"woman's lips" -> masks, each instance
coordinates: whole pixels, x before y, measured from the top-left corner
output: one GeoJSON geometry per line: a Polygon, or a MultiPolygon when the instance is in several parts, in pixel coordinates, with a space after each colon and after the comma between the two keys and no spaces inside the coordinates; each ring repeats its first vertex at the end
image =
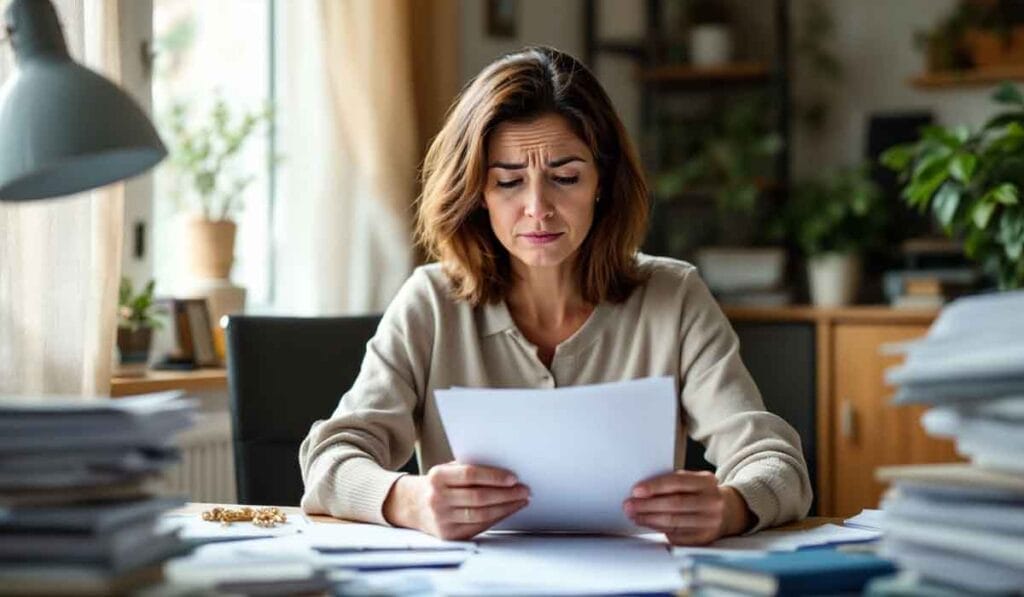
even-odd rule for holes
{"type": "Polygon", "coordinates": [[[550,243],[558,239],[564,233],[558,232],[545,232],[541,233],[528,233],[520,235],[528,242],[535,245],[540,245],[550,243]]]}

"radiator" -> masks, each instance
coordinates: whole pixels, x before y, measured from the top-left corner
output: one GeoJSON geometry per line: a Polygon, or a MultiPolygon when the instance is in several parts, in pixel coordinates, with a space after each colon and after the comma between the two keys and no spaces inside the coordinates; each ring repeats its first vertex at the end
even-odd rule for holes
{"type": "Polygon", "coordinates": [[[197,425],[178,436],[177,441],[182,453],[182,461],[167,472],[165,479],[165,488],[170,493],[183,495],[193,502],[236,503],[235,475],[230,417],[228,412],[203,413],[197,425]]]}

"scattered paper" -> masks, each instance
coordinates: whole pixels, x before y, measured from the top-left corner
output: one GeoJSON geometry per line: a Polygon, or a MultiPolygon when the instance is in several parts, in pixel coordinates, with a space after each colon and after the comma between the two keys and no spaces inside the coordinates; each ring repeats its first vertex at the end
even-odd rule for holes
{"type": "Polygon", "coordinates": [[[509,535],[483,537],[479,542],[478,553],[466,561],[456,574],[445,578],[440,590],[445,594],[477,595],[485,592],[489,594],[546,595],[569,594],[611,594],[657,592],[673,592],[686,587],[679,562],[673,559],[664,545],[631,537],[509,535]]]}
{"type": "Polygon", "coordinates": [[[448,567],[461,565],[473,552],[466,550],[403,550],[397,551],[383,550],[340,553],[321,553],[317,559],[318,565],[327,568],[347,568],[365,570],[375,570],[417,568],[448,567]]]}
{"type": "Polygon", "coordinates": [[[884,523],[885,513],[880,509],[864,509],[858,514],[850,518],[844,519],[844,525],[848,527],[871,530],[880,531],[884,530],[884,523]]]}
{"type": "Polygon", "coordinates": [[[393,528],[370,524],[350,523],[312,523],[303,529],[303,536],[313,548],[324,552],[382,550],[471,550],[475,548],[475,543],[462,541],[446,541],[416,530],[400,528],[393,528]]]}
{"type": "Polygon", "coordinates": [[[531,491],[530,504],[495,527],[502,530],[606,532],[632,533],[639,530],[623,512],[623,503],[636,482],[673,470],[678,399],[673,378],[661,377],[606,384],[567,387],[551,390],[477,389],[439,390],[435,393],[444,428],[457,461],[499,467],[512,471],[531,491]]]}
{"type": "MultiPolygon", "coordinates": [[[[801,548],[878,540],[883,534],[872,530],[851,528],[830,524],[826,524],[812,529],[791,531],[767,530],[747,536],[728,537],[717,541],[706,547],[719,551],[793,551],[801,548]]],[[[693,548],[679,547],[673,549],[673,553],[684,556],[693,554],[686,553],[693,548]]]]}

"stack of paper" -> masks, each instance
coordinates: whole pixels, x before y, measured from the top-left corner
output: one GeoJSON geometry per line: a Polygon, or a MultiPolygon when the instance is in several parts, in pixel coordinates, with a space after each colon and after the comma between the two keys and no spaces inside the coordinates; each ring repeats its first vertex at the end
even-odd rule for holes
{"type": "Polygon", "coordinates": [[[144,577],[138,572],[182,549],[177,535],[156,529],[156,522],[163,512],[183,504],[183,499],[156,497],[155,483],[159,474],[178,459],[170,443],[174,434],[193,424],[194,405],[173,392],[120,399],[0,399],[0,577],[22,592],[63,592],[71,586],[90,586],[102,591],[124,588],[123,578],[144,577]]]}
{"type": "Polygon", "coordinates": [[[1019,590],[1024,584],[1024,315],[1024,291],[960,299],[944,309],[925,339],[898,347],[908,355],[904,365],[887,371],[888,382],[901,385],[895,401],[933,405],[921,420],[928,434],[954,439],[959,452],[970,459],[970,465],[942,465],[881,469],[878,477],[893,484],[883,501],[885,539],[883,549],[905,567],[930,579],[974,591],[1019,590]]]}

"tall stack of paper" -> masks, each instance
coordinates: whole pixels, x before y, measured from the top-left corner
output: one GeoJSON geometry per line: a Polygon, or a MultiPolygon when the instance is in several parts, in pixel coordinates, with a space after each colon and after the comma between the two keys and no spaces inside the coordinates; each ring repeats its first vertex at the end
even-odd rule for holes
{"type": "Polygon", "coordinates": [[[925,339],[901,346],[908,356],[904,365],[887,371],[888,382],[901,385],[895,402],[933,405],[921,420],[928,434],[954,439],[959,452],[971,460],[970,464],[958,464],[888,468],[879,470],[879,478],[893,484],[883,501],[885,537],[882,549],[902,565],[926,578],[974,591],[1017,591],[1024,587],[1024,291],[960,299],[944,309],[925,339]]]}
{"type": "Polygon", "coordinates": [[[45,593],[88,592],[103,593],[125,590],[132,580],[146,580],[151,565],[180,550],[177,534],[158,531],[156,521],[164,511],[182,505],[183,499],[157,497],[154,486],[159,474],[179,457],[170,442],[174,434],[193,424],[194,405],[173,392],[121,399],[0,399],[0,579],[0,593],[45,593]]]}

